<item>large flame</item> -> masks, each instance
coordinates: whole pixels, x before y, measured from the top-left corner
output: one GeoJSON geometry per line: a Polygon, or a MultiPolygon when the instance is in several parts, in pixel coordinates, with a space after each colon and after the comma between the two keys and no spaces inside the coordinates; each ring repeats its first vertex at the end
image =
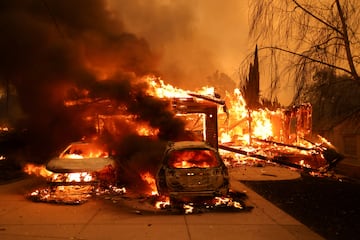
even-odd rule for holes
{"type": "MultiPolygon", "coordinates": [[[[291,108],[279,108],[275,110],[270,110],[266,108],[249,109],[243,96],[239,89],[235,89],[232,93],[226,92],[223,104],[219,104],[218,113],[218,143],[227,144],[234,147],[239,147],[252,154],[263,154],[270,157],[292,154],[296,158],[300,158],[294,162],[300,166],[310,167],[312,161],[316,167],[326,163],[318,148],[323,144],[332,146],[327,140],[319,136],[317,142],[311,142],[304,139],[311,138],[311,116],[312,112],[311,105],[305,104],[291,108]],[[223,110],[226,105],[226,111],[223,110]]],[[[165,83],[159,78],[151,76],[145,78],[150,87],[148,93],[160,98],[176,98],[186,100],[191,98],[201,96],[197,101],[202,102],[208,96],[210,100],[214,99],[215,91],[214,87],[204,87],[196,92],[192,91],[181,89],[165,83]]],[[[189,114],[177,114],[188,122],[193,122],[188,126],[195,126],[199,121],[199,117],[195,118],[189,114]]],[[[187,167],[189,164],[185,161],[181,161],[177,163],[176,167],[187,167]]],[[[239,154],[233,154],[233,159],[239,159],[239,154]]]]}
{"type": "MultiPolygon", "coordinates": [[[[143,79],[149,84],[148,92],[146,92],[150,95],[155,96],[161,98],[192,98],[190,94],[195,93],[189,90],[186,90],[175,87],[170,84],[166,84],[163,80],[158,77],[152,76],[147,76],[143,79]]],[[[214,95],[215,91],[215,87],[209,87],[205,86],[195,92],[198,94],[205,95],[214,95]]]]}

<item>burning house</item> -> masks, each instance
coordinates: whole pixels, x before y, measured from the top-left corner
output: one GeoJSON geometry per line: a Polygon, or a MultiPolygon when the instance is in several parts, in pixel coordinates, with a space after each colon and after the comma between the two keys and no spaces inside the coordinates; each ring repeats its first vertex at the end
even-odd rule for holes
{"type": "MultiPolygon", "coordinates": [[[[147,95],[141,95],[141,99],[148,99],[156,103],[161,103],[163,113],[170,115],[182,130],[178,132],[164,128],[169,123],[162,120],[162,115],[154,122],[148,122],[131,113],[128,105],[123,105],[105,98],[100,100],[84,97],[66,101],[65,105],[69,108],[85,109],[90,108],[89,115],[83,116],[89,126],[93,126],[98,140],[105,142],[121,169],[117,173],[117,179],[129,189],[151,195],[157,195],[155,175],[161,159],[162,148],[158,148],[159,152],[151,155],[140,143],[146,139],[146,144],[165,141],[195,141],[206,142],[215,149],[219,151],[226,160],[227,165],[235,166],[251,161],[261,161],[274,163],[315,172],[325,172],[333,167],[341,158],[326,140],[319,137],[316,142],[311,139],[311,119],[312,109],[310,105],[306,104],[289,109],[272,111],[267,109],[249,110],[240,92],[235,90],[233,94],[228,94],[224,100],[217,97],[213,88],[204,88],[197,92],[183,90],[164,83],[161,79],[150,76],[142,79],[147,86],[147,95]],[[177,135],[166,134],[167,138],[162,140],[163,133],[168,131],[177,135]],[[129,138],[137,141],[135,145],[129,145],[129,138]],[[130,129],[123,129],[124,125],[130,129]]],[[[135,104],[146,104],[146,102],[140,102],[135,104]]],[[[83,169],[87,167],[84,160],[83,169]]],[[[62,185],[58,181],[55,185],[62,185]]]]}
{"type": "MultiPolygon", "coordinates": [[[[159,165],[166,142],[188,140],[206,142],[222,154],[226,155],[232,165],[250,158],[275,162],[314,170],[327,169],[336,157],[332,157],[328,161],[323,141],[311,141],[311,106],[305,105],[287,110],[250,109],[239,89],[235,89],[233,93],[227,93],[223,99],[217,97],[213,87],[205,87],[196,92],[176,88],[153,76],[156,71],[157,56],[151,50],[146,41],[126,31],[122,23],[111,14],[104,1],[97,0],[87,1],[75,1],[71,7],[64,1],[14,1],[0,2],[1,21],[6,37],[0,39],[2,54],[0,69],[0,79],[5,79],[9,86],[15,89],[22,111],[21,119],[16,122],[17,127],[24,128],[24,140],[27,144],[19,157],[22,162],[42,164],[39,168],[30,164],[26,165],[26,171],[48,177],[51,183],[58,186],[55,191],[64,194],[65,189],[59,185],[80,185],[84,182],[92,182],[88,172],[102,173],[96,169],[89,169],[85,156],[77,153],[62,154],[58,152],[71,143],[84,139],[94,141],[107,146],[106,156],[113,157],[117,167],[116,180],[133,191],[149,195],[156,192],[154,177],[159,165]],[[61,156],[65,164],[48,164],[48,170],[43,167],[53,156],[61,156]],[[81,173],[78,177],[73,177],[74,172],[81,173]],[[63,157],[70,154],[72,158],[63,157]],[[78,14],[78,8],[83,12],[78,14]],[[74,165],[81,163],[80,167],[74,165]]],[[[34,196],[49,196],[49,190],[36,192],[34,196]]]]}
{"type": "MultiPolygon", "coordinates": [[[[319,172],[328,170],[335,166],[337,162],[341,160],[342,156],[336,152],[331,144],[323,138],[319,136],[313,136],[312,127],[312,108],[310,104],[304,104],[285,109],[279,108],[275,110],[269,110],[265,108],[261,108],[250,110],[247,105],[245,100],[240,91],[236,88],[233,94],[228,93],[224,99],[217,98],[214,89],[205,87],[197,93],[175,88],[165,84],[161,80],[157,83],[152,81],[150,85],[153,89],[151,92],[162,98],[165,97],[176,104],[171,105],[177,117],[182,116],[186,125],[188,130],[199,133],[198,137],[202,135],[198,140],[209,142],[214,147],[241,155],[240,158],[254,157],[260,160],[270,161],[298,168],[319,172]],[[195,130],[190,126],[201,126],[195,130]],[[199,114],[197,117],[192,116],[193,112],[199,114]]],[[[233,156],[232,159],[237,158],[240,156],[233,156]]]]}

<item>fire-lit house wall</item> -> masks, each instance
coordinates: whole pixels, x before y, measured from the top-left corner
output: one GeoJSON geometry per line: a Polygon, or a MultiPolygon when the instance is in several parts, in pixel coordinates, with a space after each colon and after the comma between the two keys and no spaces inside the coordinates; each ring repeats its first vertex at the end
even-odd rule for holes
{"type": "Polygon", "coordinates": [[[348,117],[342,121],[338,123],[330,129],[323,132],[322,135],[328,139],[337,149],[341,153],[345,156],[343,163],[353,165],[360,166],[360,111],[348,117]]]}
{"type": "Polygon", "coordinates": [[[351,163],[351,164],[355,164],[360,166],[360,132],[359,130],[356,132],[348,128],[352,124],[347,121],[344,122],[344,123],[334,128],[334,144],[339,147],[340,152],[344,154],[345,158],[345,161],[351,163]]]}

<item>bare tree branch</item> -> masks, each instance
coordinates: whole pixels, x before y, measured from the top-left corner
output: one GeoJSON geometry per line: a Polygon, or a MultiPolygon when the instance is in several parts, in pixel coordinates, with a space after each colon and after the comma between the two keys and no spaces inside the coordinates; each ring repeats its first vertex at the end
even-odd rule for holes
{"type": "Polygon", "coordinates": [[[296,91],[301,91],[305,85],[313,84],[313,76],[319,71],[329,68],[335,71],[346,75],[350,75],[350,79],[360,83],[360,78],[357,72],[360,62],[360,1],[356,0],[319,0],[315,1],[309,0],[252,0],[250,3],[250,35],[259,47],[259,50],[272,49],[262,56],[261,63],[266,61],[268,74],[267,72],[268,79],[271,79],[271,86],[284,86],[284,81],[288,81],[291,86],[296,86],[296,91]],[[275,75],[281,73],[281,77],[275,75]],[[279,85],[277,81],[283,81],[279,85]],[[272,70],[277,68],[277,72],[272,70]],[[287,73],[287,77],[283,76],[287,73]]]}
{"type": "Polygon", "coordinates": [[[354,64],[351,50],[350,45],[349,38],[347,30],[347,26],[343,11],[340,4],[339,0],[335,0],[336,4],[339,14],[339,16],[341,20],[343,36],[348,63],[351,70],[351,75],[353,75],[355,79],[360,81],[360,79],[358,75],[354,64]]]}
{"type": "Polygon", "coordinates": [[[328,67],[340,70],[345,72],[349,74],[351,74],[351,70],[350,72],[349,70],[332,64],[324,62],[320,60],[312,58],[304,54],[294,52],[290,50],[289,50],[274,46],[270,46],[268,47],[262,47],[258,49],[259,51],[262,50],[267,49],[271,49],[280,51],[303,58],[304,58],[313,62],[324,65],[328,67]]]}
{"type": "Polygon", "coordinates": [[[297,2],[299,1],[293,0],[292,0],[297,7],[298,7],[306,13],[318,21],[322,23],[333,30],[341,35],[343,35],[343,34],[340,30],[324,20],[318,17],[310,11],[302,6],[302,5],[297,2]]]}

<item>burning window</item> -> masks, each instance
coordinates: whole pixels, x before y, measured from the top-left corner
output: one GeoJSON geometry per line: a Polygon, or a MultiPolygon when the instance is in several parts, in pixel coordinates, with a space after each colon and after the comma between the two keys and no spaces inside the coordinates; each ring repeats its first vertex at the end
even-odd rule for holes
{"type": "Polygon", "coordinates": [[[213,151],[206,149],[187,149],[185,150],[179,150],[173,151],[170,153],[168,161],[169,167],[174,168],[189,168],[198,167],[202,168],[213,167],[217,167],[219,166],[219,162],[216,155],[213,151]]]}

